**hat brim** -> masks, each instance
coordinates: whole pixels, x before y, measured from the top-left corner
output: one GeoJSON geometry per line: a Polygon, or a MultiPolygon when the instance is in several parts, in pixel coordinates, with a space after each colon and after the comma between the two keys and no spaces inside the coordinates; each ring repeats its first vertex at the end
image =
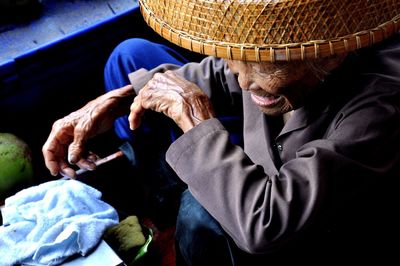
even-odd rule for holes
{"type": "Polygon", "coordinates": [[[328,40],[310,40],[306,42],[279,44],[257,44],[226,42],[202,38],[175,28],[156,16],[147,3],[147,1],[140,1],[140,9],[146,23],[155,31],[170,42],[194,52],[232,60],[263,62],[288,61],[301,60],[310,60],[322,58],[338,54],[342,54],[375,44],[385,39],[399,31],[400,27],[400,14],[390,20],[376,27],[328,40]]]}

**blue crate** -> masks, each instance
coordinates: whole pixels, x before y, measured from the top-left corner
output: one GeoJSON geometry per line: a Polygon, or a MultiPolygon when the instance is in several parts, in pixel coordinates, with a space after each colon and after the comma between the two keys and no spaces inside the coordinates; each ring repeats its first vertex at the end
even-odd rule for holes
{"type": "MultiPolygon", "coordinates": [[[[0,35],[0,132],[11,132],[24,139],[33,150],[34,156],[38,161],[35,165],[44,166],[41,160],[41,148],[50,132],[52,123],[57,119],[73,111],[100,94],[104,92],[103,83],[103,68],[108,57],[115,46],[125,39],[145,34],[149,30],[142,19],[137,2],[132,0],[97,0],[85,1],[43,0],[43,9],[41,17],[26,23],[10,25],[2,25],[0,35]]],[[[47,173],[44,168],[37,171],[47,173]]]]}

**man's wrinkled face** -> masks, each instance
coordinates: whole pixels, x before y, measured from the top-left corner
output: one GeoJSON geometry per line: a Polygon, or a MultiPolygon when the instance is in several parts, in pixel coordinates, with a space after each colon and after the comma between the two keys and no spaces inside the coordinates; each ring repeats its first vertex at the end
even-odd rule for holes
{"type": "Polygon", "coordinates": [[[242,89],[250,92],[252,101],[259,107],[261,111],[268,115],[280,115],[302,106],[312,90],[319,82],[305,62],[282,62],[272,63],[266,62],[258,63],[238,61],[226,60],[231,71],[237,75],[239,84],[242,89]]]}

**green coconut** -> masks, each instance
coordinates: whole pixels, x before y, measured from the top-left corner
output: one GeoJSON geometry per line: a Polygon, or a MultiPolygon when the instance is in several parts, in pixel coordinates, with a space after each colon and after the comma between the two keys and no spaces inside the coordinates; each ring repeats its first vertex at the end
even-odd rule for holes
{"type": "Polygon", "coordinates": [[[7,197],[12,195],[20,189],[27,187],[33,184],[33,176],[32,153],[28,145],[22,140],[16,136],[10,133],[0,133],[0,201],[4,200],[7,197]]]}

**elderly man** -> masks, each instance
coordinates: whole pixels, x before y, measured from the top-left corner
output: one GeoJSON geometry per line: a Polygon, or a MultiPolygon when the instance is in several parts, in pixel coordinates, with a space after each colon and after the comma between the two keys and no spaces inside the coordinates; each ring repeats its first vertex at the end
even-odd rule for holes
{"type": "Polygon", "coordinates": [[[400,27],[400,4],[393,1],[193,1],[158,1],[142,0],[141,9],[147,23],[165,38],[183,47],[210,56],[198,63],[188,63],[170,48],[138,39],[128,40],[116,48],[106,66],[105,76],[108,92],[55,123],[43,150],[46,165],[54,176],[59,173],[76,175],[70,164],[89,169],[96,167],[87,155],[84,144],[90,138],[111,128],[115,119],[118,135],[125,139],[140,126],[144,113],[150,110],[166,114],[184,133],[171,144],[166,154],[166,160],[188,189],[183,193],[177,221],[176,238],[177,265],[283,265],[301,263],[324,265],[345,260],[360,262],[390,258],[394,254],[389,237],[396,234],[392,215],[395,200],[394,185],[399,177],[400,143],[400,39],[397,32],[400,27]],[[239,111],[243,120],[243,145],[234,144],[219,117],[239,111]]]}

